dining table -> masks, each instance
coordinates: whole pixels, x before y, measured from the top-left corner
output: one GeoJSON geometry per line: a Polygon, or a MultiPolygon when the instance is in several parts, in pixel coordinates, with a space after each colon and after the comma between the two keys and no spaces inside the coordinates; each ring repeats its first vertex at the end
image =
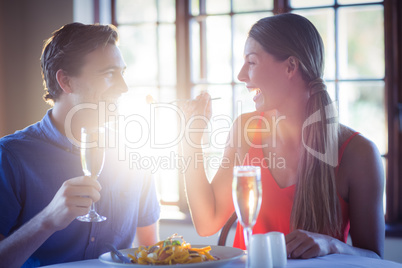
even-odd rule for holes
{"type": "MultiPolygon", "coordinates": [[[[292,267],[303,268],[301,267],[308,268],[321,267],[330,268],[355,267],[370,268],[387,268],[389,267],[402,268],[402,264],[393,261],[357,256],[341,254],[333,254],[325,256],[308,259],[288,259],[285,267],[294,268],[292,267]]],[[[115,264],[105,263],[97,259],[89,259],[80,261],[56,264],[42,267],[57,268],[93,268],[97,267],[102,268],[117,268],[130,267],[134,268],[138,265],[132,264],[121,264],[117,263],[115,264]]],[[[241,268],[245,268],[246,258],[244,254],[242,257],[228,262],[220,263],[209,262],[201,265],[194,264],[190,267],[204,267],[241,268]]],[[[180,268],[181,264],[173,266],[180,268]]],[[[185,265],[186,268],[191,265],[185,265]]]]}

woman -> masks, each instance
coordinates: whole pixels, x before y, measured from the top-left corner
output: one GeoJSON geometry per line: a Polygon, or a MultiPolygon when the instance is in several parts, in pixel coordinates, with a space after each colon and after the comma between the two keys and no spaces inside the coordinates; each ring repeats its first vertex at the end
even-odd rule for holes
{"type": "MultiPolygon", "coordinates": [[[[384,181],[381,159],[375,145],[357,132],[337,123],[323,79],[324,53],[322,40],[312,23],[302,16],[291,14],[282,14],[261,19],[251,28],[244,50],[244,64],[238,76],[239,80],[245,83],[248,89],[256,91],[255,101],[256,112],[240,115],[232,126],[220,168],[210,183],[206,176],[200,158],[203,149],[193,146],[202,142],[202,132],[194,130],[206,127],[205,120],[198,120],[199,116],[211,117],[210,95],[203,93],[185,107],[186,117],[195,119],[187,122],[187,139],[183,140],[183,154],[193,161],[185,173],[187,194],[194,224],[199,234],[205,236],[216,233],[234,211],[231,189],[233,166],[238,165],[260,165],[262,170],[263,198],[261,210],[252,233],[265,233],[271,231],[282,231],[286,236],[288,256],[292,258],[309,258],[335,253],[353,254],[378,258],[383,258],[384,230],[384,219],[382,199],[384,181]],[[345,243],[350,230],[353,246],[345,243]],[[274,156],[281,164],[272,165],[273,161],[266,161],[274,156]]],[[[234,246],[244,248],[244,244],[241,226],[238,224],[234,246]]]]}

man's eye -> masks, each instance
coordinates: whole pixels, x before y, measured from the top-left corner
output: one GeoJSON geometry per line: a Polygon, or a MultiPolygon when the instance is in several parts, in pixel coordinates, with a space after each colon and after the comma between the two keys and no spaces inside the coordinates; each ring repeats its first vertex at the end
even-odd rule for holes
{"type": "Polygon", "coordinates": [[[106,72],[103,74],[107,77],[112,77],[113,76],[113,72],[111,71],[107,72],[106,72]]]}
{"type": "Polygon", "coordinates": [[[254,65],[256,63],[252,62],[249,61],[248,64],[250,65],[254,65]]]}

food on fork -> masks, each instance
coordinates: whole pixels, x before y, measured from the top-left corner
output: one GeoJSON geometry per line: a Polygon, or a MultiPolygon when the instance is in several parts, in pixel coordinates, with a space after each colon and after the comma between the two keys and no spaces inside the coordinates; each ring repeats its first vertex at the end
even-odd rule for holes
{"type": "Polygon", "coordinates": [[[152,95],[147,95],[146,98],[146,102],[147,104],[151,104],[156,103],[156,102],[152,95]]]}

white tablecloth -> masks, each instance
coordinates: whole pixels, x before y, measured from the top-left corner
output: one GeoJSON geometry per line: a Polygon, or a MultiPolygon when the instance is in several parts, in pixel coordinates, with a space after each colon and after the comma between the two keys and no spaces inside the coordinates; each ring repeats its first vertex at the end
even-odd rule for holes
{"type": "MultiPolygon", "coordinates": [[[[316,267],[323,268],[362,267],[363,268],[384,268],[393,267],[402,268],[402,264],[385,260],[373,259],[371,258],[355,256],[339,254],[334,254],[330,255],[306,260],[288,260],[288,263],[286,267],[299,267],[312,268],[316,267]]],[[[95,267],[114,268],[122,268],[122,265],[111,265],[103,263],[96,259],[88,260],[46,266],[44,267],[61,268],[91,268],[95,267]]],[[[206,267],[240,268],[245,266],[245,259],[243,256],[242,258],[219,266],[211,264],[206,267]]],[[[135,264],[131,267],[135,268],[135,264]]]]}

